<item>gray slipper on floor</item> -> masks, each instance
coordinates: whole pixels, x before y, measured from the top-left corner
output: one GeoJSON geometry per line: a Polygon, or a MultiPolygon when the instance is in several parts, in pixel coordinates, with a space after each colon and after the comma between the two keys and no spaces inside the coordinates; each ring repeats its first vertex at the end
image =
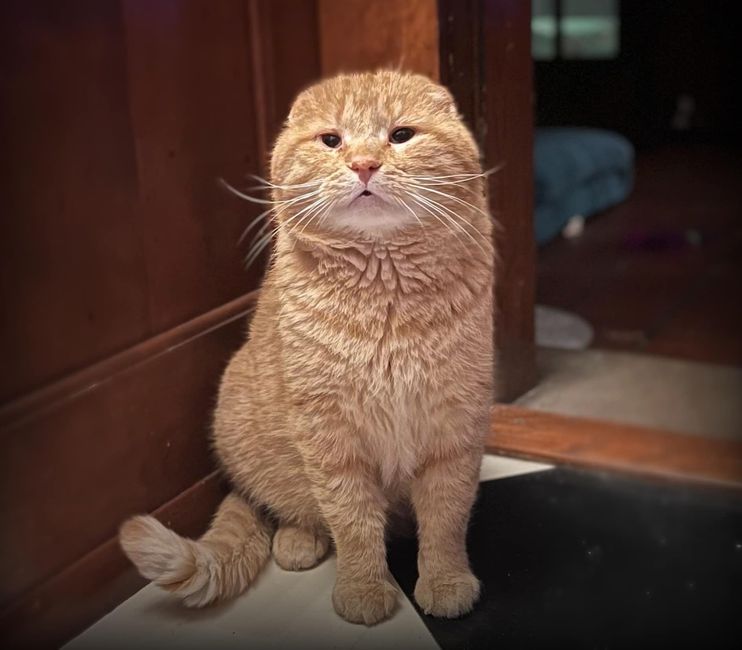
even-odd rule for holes
{"type": "Polygon", "coordinates": [[[594,337],[594,330],[588,322],[576,314],[549,306],[535,305],[535,330],[536,342],[538,346],[571,350],[580,350],[588,348],[594,337]]]}

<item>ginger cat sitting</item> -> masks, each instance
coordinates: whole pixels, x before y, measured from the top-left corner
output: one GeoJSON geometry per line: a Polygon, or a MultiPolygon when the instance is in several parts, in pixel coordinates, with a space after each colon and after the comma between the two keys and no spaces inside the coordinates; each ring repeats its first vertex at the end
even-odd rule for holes
{"type": "Polygon", "coordinates": [[[464,538],[475,493],[493,389],[493,263],[492,229],[477,148],[446,89],[421,76],[383,71],[335,77],[304,90],[297,98],[272,153],[270,184],[277,239],[246,344],[233,356],[222,378],[213,426],[213,445],[234,490],[220,506],[208,531],[198,541],[182,538],[149,516],[133,517],[121,529],[121,546],[143,575],[178,596],[189,606],[200,606],[244,592],[271,554],[282,569],[299,570],[316,566],[334,543],[338,570],[332,601],[338,614],[352,623],[374,624],[393,614],[398,592],[390,581],[385,552],[385,531],[389,515],[411,505],[419,537],[417,602],[427,614],[454,618],[471,610],[479,595],[479,584],[469,567],[464,538]]]}

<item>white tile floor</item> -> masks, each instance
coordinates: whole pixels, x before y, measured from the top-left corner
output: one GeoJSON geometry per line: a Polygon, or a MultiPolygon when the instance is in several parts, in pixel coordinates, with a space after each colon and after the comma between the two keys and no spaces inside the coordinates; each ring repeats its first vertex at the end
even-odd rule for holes
{"type": "MultiPolygon", "coordinates": [[[[335,557],[330,557],[317,568],[304,572],[285,572],[271,562],[256,582],[245,594],[231,602],[202,610],[188,610],[172,597],[152,585],[147,586],[65,646],[71,650],[111,648],[269,648],[282,649],[299,648],[303,650],[404,648],[408,650],[437,649],[437,645],[407,598],[401,597],[399,610],[390,620],[371,628],[346,623],[334,613],[330,600],[335,574],[335,557]]],[[[481,480],[492,480],[549,469],[548,465],[486,455],[482,467],[481,480]]]]}
{"type": "Polygon", "coordinates": [[[592,349],[579,352],[541,348],[537,351],[541,378],[537,386],[515,402],[527,408],[581,417],[589,417],[660,428],[695,435],[742,439],[742,369],[738,368],[648,355],[592,349]]]}

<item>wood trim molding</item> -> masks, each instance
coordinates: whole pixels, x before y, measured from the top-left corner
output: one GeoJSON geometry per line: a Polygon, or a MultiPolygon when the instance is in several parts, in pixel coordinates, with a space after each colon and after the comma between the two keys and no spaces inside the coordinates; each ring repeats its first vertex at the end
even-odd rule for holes
{"type": "MultiPolygon", "coordinates": [[[[0,637],[7,647],[58,647],[85,629],[145,585],[147,581],[139,576],[121,551],[116,537],[112,537],[77,561],[30,592],[0,613],[0,637]]],[[[181,534],[191,537],[199,537],[226,491],[216,470],[153,512],[158,519],[181,534]]]]}
{"type": "Polygon", "coordinates": [[[742,443],[732,440],[695,436],[638,426],[546,413],[512,406],[498,405],[493,408],[491,429],[486,442],[486,450],[491,453],[593,469],[632,474],[647,477],[742,490],[742,443]]]}
{"type": "Polygon", "coordinates": [[[244,320],[258,297],[256,290],[6,407],[2,428],[3,453],[0,457],[0,572],[4,576],[0,590],[0,608],[13,607],[109,539],[124,518],[134,513],[151,511],[172,499],[215,469],[209,451],[208,436],[214,399],[225,364],[246,336],[244,320]]]}
{"type": "Polygon", "coordinates": [[[254,290],[203,314],[93,365],[0,407],[0,436],[25,424],[30,420],[43,415],[63,402],[75,399],[86,392],[100,387],[101,382],[110,381],[123,370],[130,369],[164,354],[172,352],[196,338],[246,316],[253,309],[260,291],[254,290]]]}

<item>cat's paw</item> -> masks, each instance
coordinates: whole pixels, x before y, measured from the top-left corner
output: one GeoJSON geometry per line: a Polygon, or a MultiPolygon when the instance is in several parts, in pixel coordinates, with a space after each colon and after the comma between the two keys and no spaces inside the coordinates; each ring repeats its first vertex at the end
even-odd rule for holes
{"type": "Polygon", "coordinates": [[[332,599],[335,610],[340,616],[349,622],[368,625],[373,625],[389,618],[396,608],[398,596],[398,589],[386,580],[380,580],[368,583],[355,583],[349,580],[338,580],[335,585],[332,599]]]}
{"type": "Polygon", "coordinates": [[[436,617],[457,618],[471,611],[480,594],[480,584],[478,580],[471,572],[467,571],[455,572],[428,573],[420,576],[416,584],[414,593],[416,601],[425,613],[436,617]]]}
{"type": "Polygon", "coordinates": [[[329,539],[326,535],[318,534],[309,530],[291,526],[283,526],[278,528],[273,538],[272,553],[277,564],[285,570],[295,571],[307,569],[314,567],[323,559],[329,549],[329,539]]]}

